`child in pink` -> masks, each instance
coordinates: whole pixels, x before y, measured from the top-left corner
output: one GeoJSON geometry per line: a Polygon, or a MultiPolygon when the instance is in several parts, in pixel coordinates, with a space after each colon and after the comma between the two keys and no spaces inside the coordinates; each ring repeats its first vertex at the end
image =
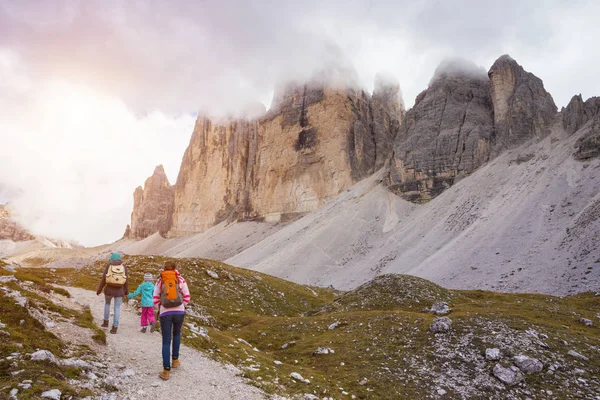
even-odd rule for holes
{"type": "Polygon", "coordinates": [[[147,272],[144,276],[144,282],[138,286],[135,292],[128,295],[128,299],[141,294],[141,302],[142,310],[141,319],[142,333],[145,333],[149,324],[150,326],[150,332],[154,332],[156,325],[156,320],[154,314],[154,308],[153,297],[154,285],[152,282],[152,274],[147,272]]]}

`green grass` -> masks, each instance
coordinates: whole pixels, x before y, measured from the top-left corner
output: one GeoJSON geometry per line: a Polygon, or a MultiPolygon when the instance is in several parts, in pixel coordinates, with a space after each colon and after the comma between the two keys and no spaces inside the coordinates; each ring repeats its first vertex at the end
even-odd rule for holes
{"type": "MultiPolygon", "coordinates": [[[[52,364],[48,361],[31,361],[27,355],[41,349],[49,350],[57,356],[65,352],[67,347],[59,338],[47,331],[41,323],[30,315],[26,308],[19,305],[10,297],[0,290],[0,321],[6,325],[2,330],[9,335],[0,334],[0,379],[1,383],[0,398],[8,398],[8,393],[20,383],[26,380],[32,380],[32,387],[26,390],[20,389],[18,399],[38,399],[43,391],[55,388],[60,389],[64,396],[71,396],[79,398],[94,394],[88,390],[82,390],[73,387],[66,382],[69,379],[78,378],[81,373],[80,369],[52,364]]],[[[28,302],[27,307],[36,307],[37,300],[28,302]]]]}
{"type": "MultiPolygon", "coordinates": [[[[299,285],[256,272],[237,268],[210,259],[175,259],[190,288],[193,297],[185,322],[208,328],[208,339],[195,333],[186,324],[183,331],[184,343],[203,351],[215,359],[237,365],[252,382],[267,392],[289,395],[312,393],[320,397],[377,399],[437,397],[437,390],[443,388],[447,393],[446,398],[460,398],[483,373],[489,376],[495,362],[488,362],[482,357],[487,347],[499,347],[503,355],[502,364],[509,366],[513,355],[524,354],[541,359],[547,367],[557,362],[565,367],[552,375],[544,373],[526,376],[526,388],[540,398],[549,398],[541,390],[552,390],[555,398],[573,398],[591,396],[600,390],[600,331],[597,327],[600,299],[588,293],[563,298],[543,295],[498,293],[482,291],[451,291],[420,278],[398,275],[385,275],[347,293],[299,285]],[[436,301],[447,301],[451,307],[452,330],[444,334],[431,334],[428,330],[436,316],[424,311],[436,301]],[[289,376],[294,371],[311,380],[310,385],[293,381],[289,376]],[[584,363],[567,355],[571,349],[589,357],[590,361],[584,363]],[[332,348],[336,353],[324,355],[313,354],[318,347],[332,348]],[[582,317],[593,320],[596,326],[586,327],[578,321],[582,317]],[[577,377],[588,380],[588,388],[578,386],[577,377]],[[569,372],[578,368],[585,372],[576,377],[569,372]],[[458,377],[449,378],[448,371],[461,371],[458,377]],[[218,273],[218,280],[210,277],[207,271],[218,273]],[[336,329],[327,328],[335,322],[339,323],[336,329]]],[[[38,278],[47,284],[56,283],[96,290],[105,263],[98,262],[83,269],[58,269],[54,272],[44,269],[18,270],[33,282],[38,278]]],[[[143,274],[150,271],[156,279],[168,257],[125,257],[130,273],[130,292],[143,282],[143,274]]],[[[498,393],[524,399],[523,388],[519,386],[500,390],[483,382],[465,396],[473,398],[499,398],[498,393]]]]}

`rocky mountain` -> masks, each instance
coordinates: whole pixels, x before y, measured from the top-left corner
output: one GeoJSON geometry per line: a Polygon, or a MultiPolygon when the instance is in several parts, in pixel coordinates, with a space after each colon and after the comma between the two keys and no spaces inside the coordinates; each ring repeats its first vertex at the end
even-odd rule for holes
{"type": "Polygon", "coordinates": [[[140,185],[134,192],[134,208],[131,217],[131,225],[127,227],[125,237],[138,238],[143,238],[157,232],[162,235],[166,235],[171,225],[172,210],[173,206],[174,190],[170,184],[164,170],[163,166],[160,165],[155,168],[153,175],[146,180],[143,189],[140,185]]]}
{"type": "Polygon", "coordinates": [[[455,60],[439,65],[427,89],[417,96],[414,107],[408,111],[394,145],[394,156],[390,175],[391,189],[409,201],[422,202],[427,201],[436,196],[449,187],[456,181],[472,172],[489,160],[494,137],[494,111],[490,94],[490,82],[484,70],[479,69],[474,65],[455,60]]]}
{"type": "Polygon", "coordinates": [[[77,243],[43,236],[34,234],[23,226],[12,217],[9,205],[0,205],[0,258],[8,257],[11,262],[38,266],[44,264],[44,260],[40,256],[41,253],[49,251],[61,252],[63,257],[70,257],[75,256],[74,250],[80,251],[83,247],[77,243]],[[23,262],[24,258],[29,258],[31,262],[23,262]]]}
{"type": "Polygon", "coordinates": [[[6,205],[0,205],[0,240],[23,241],[32,240],[36,237],[15,221],[11,217],[10,213],[6,205]]]}
{"type": "Polygon", "coordinates": [[[494,63],[487,74],[473,64],[460,60],[452,60],[441,64],[436,71],[427,89],[417,96],[414,107],[408,111],[394,146],[394,154],[390,176],[390,188],[407,200],[415,202],[427,202],[459,180],[470,174],[490,159],[533,138],[541,139],[549,134],[550,128],[557,117],[557,109],[550,94],[546,92],[540,79],[525,70],[508,55],[504,55],[494,63]]]}
{"type": "Polygon", "coordinates": [[[280,86],[269,112],[256,119],[245,118],[217,120],[202,116],[198,117],[189,145],[183,157],[177,181],[173,188],[173,201],[169,206],[168,183],[155,177],[144,189],[136,189],[131,228],[126,234],[131,238],[144,238],[157,231],[173,236],[183,236],[203,231],[223,221],[247,220],[288,221],[315,210],[344,190],[382,167],[390,158],[394,139],[399,129],[404,112],[398,84],[379,78],[372,96],[360,89],[331,83],[321,76],[306,83],[292,83],[280,86]]]}

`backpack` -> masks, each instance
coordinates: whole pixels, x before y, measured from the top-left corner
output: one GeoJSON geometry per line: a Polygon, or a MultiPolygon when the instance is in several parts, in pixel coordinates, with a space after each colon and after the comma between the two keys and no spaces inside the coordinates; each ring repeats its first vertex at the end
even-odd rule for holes
{"type": "Polygon", "coordinates": [[[121,265],[109,265],[106,275],[106,282],[107,286],[116,287],[122,287],[125,285],[127,278],[124,265],[120,264],[121,265]]]}
{"type": "Polygon", "coordinates": [[[162,271],[161,275],[162,285],[160,299],[161,303],[164,308],[173,308],[179,306],[183,303],[183,298],[179,287],[179,283],[176,271],[173,270],[162,271]]]}

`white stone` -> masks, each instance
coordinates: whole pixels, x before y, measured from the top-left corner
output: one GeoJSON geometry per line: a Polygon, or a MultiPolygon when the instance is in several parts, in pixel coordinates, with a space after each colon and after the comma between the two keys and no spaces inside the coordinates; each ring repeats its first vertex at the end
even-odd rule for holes
{"type": "Polygon", "coordinates": [[[48,360],[54,363],[56,363],[56,359],[55,357],[50,351],[46,350],[38,350],[31,355],[31,360],[41,361],[46,360],[48,360]]]}
{"type": "Polygon", "coordinates": [[[434,320],[430,327],[430,331],[433,333],[437,333],[446,332],[451,329],[452,321],[450,318],[446,317],[439,317],[434,320]]]}
{"type": "Polygon", "coordinates": [[[57,389],[51,389],[53,390],[46,391],[41,394],[42,399],[43,398],[47,398],[55,400],[60,400],[61,396],[61,391],[57,389]]]}
{"type": "Polygon", "coordinates": [[[307,379],[306,379],[300,374],[296,372],[292,372],[290,375],[291,378],[298,381],[306,383],[310,383],[311,382],[307,379]]]}
{"type": "Polygon", "coordinates": [[[588,357],[585,356],[573,350],[569,350],[567,354],[571,356],[585,361],[589,361],[588,357]]]}
{"type": "Polygon", "coordinates": [[[135,375],[135,371],[131,369],[126,369],[121,375],[122,378],[129,378],[134,376],[135,375]]]}
{"type": "Polygon", "coordinates": [[[493,370],[493,373],[495,377],[504,383],[510,386],[514,386],[523,380],[523,376],[520,372],[517,367],[511,368],[503,368],[500,364],[496,364],[493,370]]]}
{"type": "Polygon", "coordinates": [[[77,359],[66,359],[61,361],[61,365],[72,367],[88,370],[92,368],[91,364],[83,360],[77,359]]]}
{"type": "Polygon", "coordinates": [[[336,328],[340,325],[339,322],[335,322],[331,324],[328,327],[329,330],[332,330],[336,328]]]}
{"type": "Polygon", "coordinates": [[[281,365],[284,363],[280,362],[282,361],[276,360],[273,362],[277,365],[281,365]]]}
{"type": "Polygon", "coordinates": [[[518,355],[514,357],[514,364],[520,369],[527,374],[530,374],[540,372],[543,368],[543,364],[540,360],[523,355],[518,355]]]}
{"type": "Polygon", "coordinates": [[[208,274],[211,278],[215,279],[219,279],[219,275],[215,272],[211,270],[206,270],[207,276],[208,274]]]}
{"type": "Polygon", "coordinates": [[[448,314],[452,310],[446,302],[438,302],[434,303],[429,311],[430,312],[440,316],[448,314]]]}
{"type": "Polygon", "coordinates": [[[17,398],[16,394],[17,395],[19,391],[17,388],[13,388],[10,392],[10,398],[13,399],[17,399],[17,398]]]}
{"type": "Polygon", "coordinates": [[[496,361],[500,359],[501,358],[500,351],[499,349],[495,348],[487,348],[485,351],[485,358],[488,360],[492,361],[496,361]]]}

